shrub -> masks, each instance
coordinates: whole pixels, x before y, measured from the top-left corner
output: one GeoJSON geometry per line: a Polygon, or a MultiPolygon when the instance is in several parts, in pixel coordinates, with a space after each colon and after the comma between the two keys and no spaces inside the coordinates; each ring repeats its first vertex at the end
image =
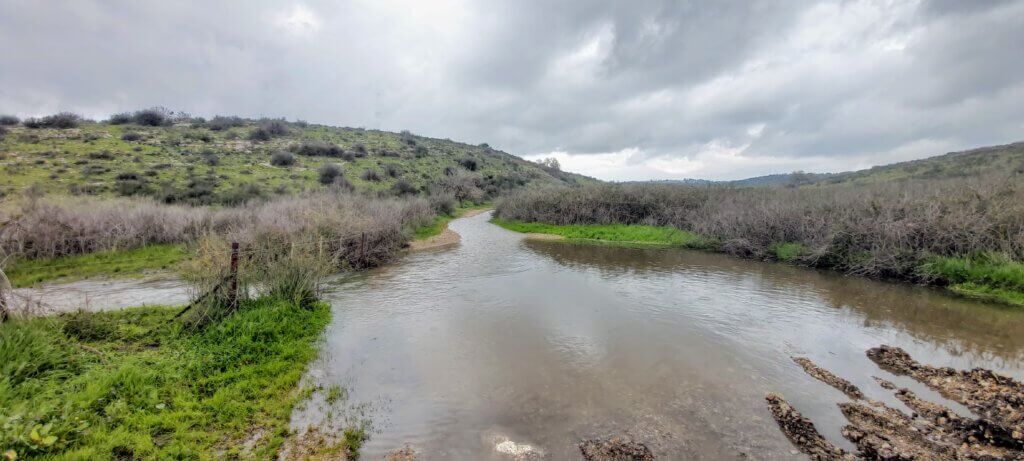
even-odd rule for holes
{"type": "Polygon", "coordinates": [[[397,178],[401,175],[401,171],[400,167],[394,164],[383,164],[384,173],[388,176],[393,178],[397,178]]]}
{"type": "Polygon", "coordinates": [[[305,128],[309,125],[307,121],[299,119],[292,123],[297,127],[301,128],[305,128]]]}
{"type": "Polygon", "coordinates": [[[23,123],[24,126],[35,129],[40,128],[50,128],[63,129],[76,128],[80,123],[82,119],[79,115],[69,112],[63,112],[40,118],[32,118],[26,119],[23,123]]]}
{"type": "Polygon", "coordinates": [[[343,172],[340,166],[333,164],[323,164],[318,170],[318,179],[321,184],[329,185],[335,182],[338,177],[342,177],[343,172]]]}
{"type": "Polygon", "coordinates": [[[370,181],[375,181],[373,182],[379,181],[382,179],[380,175],[377,170],[370,168],[366,168],[360,176],[363,180],[370,181]]]}
{"type": "Polygon", "coordinates": [[[299,145],[291,147],[298,155],[312,156],[335,157],[342,157],[345,153],[342,148],[334,144],[323,142],[305,142],[299,145]]]}
{"type": "Polygon", "coordinates": [[[476,171],[478,167],[477,160],[473,158],[468,157],[460,160],[459,164],[469,171],[476,171]]]}
{"type": "Polygon", "coordinates": [[[114,157],[112,153],[106,150],[101,151],[88,153],[88,157],[91,159],[102,160],[112,160],[114,157]]]}
{"type": "Polygon", "coordinates": [[[0,139],[2,139],[8,133],[8,129],[5,126],[1,125],[0,126],[0,139]]]}
{"type": "Polygon", "coordinates": [[[18,117],[13,115],[0,115],[0,126],[11,126],[16,125],[21,122],[18,117]]]}
{"type": "Polygon", "coordinates": [[[221,131],[236,127],[244,126],[245,122],[242,118],[235,116],[222,116],[218,115],[213,117],[210,121],[206,122],[205,126],[212,131],[221,131]]]}
{"type": "Polygon", "coordinates": [[[135,112],[132,116],[132,121],[136,124],[144,126],[162,126],[171,125],[173,122],[170,113],[166,109],[159,107],[155,107],[153,108],[140,110],[135,112]]]}
{"type": "Polygon", "coordinates": [[[286,167],[294,165],[296,161],[295,157],[291,153],[282,151],[278,151],[271,155],[270,164],[274,166],[286,167]]]}
{"type": "Polygon", "coordinates": [[[250,133],[249,139],[256,141],[268,141],[273,138],[283,136],[289,133],[287,123],[282,120],[268,120],[263,122],[260,126],[250,133]]]}
{"type": "Polygon", "coordinates": [[[131,142],[138,141],[142,139],[142,135],[140,133],[134,132],[126,132],[128,133],[124,133],[121,137],[122,140],[131,142]]]}
{"type": "Polygon", "coordinates": [[[126,112],[122,112],[111,115],[107,123],[113,125],[121,125],[131,123],[132,119],[132,114],[126,112]]]}
{"type": "Polygon", "coordinates": [[[404,179],[401,179],[394,184],[391,189],[395,194],[400,196],[405,195],[413,195],[418,193],[418,189],[408,181],[404,179]]]}

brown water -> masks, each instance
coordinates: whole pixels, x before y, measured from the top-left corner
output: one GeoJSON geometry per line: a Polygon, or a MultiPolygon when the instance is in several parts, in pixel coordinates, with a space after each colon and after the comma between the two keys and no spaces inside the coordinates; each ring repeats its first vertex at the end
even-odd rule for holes
{"type": "MultiPolygon", "coordinates": [[[[1020,378],[1024,375],[1024,311],[969,302],[929,290],[699,252],[663,249],[632,249],[528,240],[488,223],[488,214],[451,222],[463,239],[460,247],[442,252],[411,254],[395,265],[336,281],[329,296],[335,315],[310,378],[324,385],[340,384],[348,390],[347,407],[356,407],[373,421],[373,433],[363,452],[365,459],[380,459],[385,452],[409,443],[426,459],[514,459],[497,451],[495,443],[505,440],[531,445],[552,459],[580,459],[575,444],[585,438],[625,432],[650,445],[660,459],[793,459],[796,453],[775,424],[762,399],[767,391],[779,391],[834,441],[846,445],[838,431],[844,422],[835,404],[846,397],[808,376],[789,357],[801,354],[861,387],[868,396],[902,407],[871,378],[881,376],[936,400],[936,395],[906,379],[886,374],[866,358],[864,350],[882,344],[899,345],[920,361],[963,368],[983,366],[1020,378]]],[[[310,404],[292,416],[297,428],[347,412],[310,404]]]]}

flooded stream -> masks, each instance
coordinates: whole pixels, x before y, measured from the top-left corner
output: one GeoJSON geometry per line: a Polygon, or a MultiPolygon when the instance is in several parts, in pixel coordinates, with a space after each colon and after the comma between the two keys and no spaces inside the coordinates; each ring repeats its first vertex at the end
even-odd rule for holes
{"type": "MultiPolygon", "coordinates": [[[[488,223],[489,214],[453,221],[450,226],[463,237],[461,245],[448,250],[410,254],[394,265],[334,280],[327,295],[335,314],[324,341],[322,354],[309,375],[323,386],[340,385],[348,391],[347,408],[355,407],[373,422],[372,437],[362,450],[366,459],[380,459],[385,452],[409,444],[425,459],[513,459],[495,449],[502,440],[531,446],[551,459],[579,459],[579,440],[623,433],[647,444],[660,459],[793,459],[797,453],[779,430],[765,404],[765,392],[778,391],[816,423],[824,436],[842,447],[850,446],[839,433],[844,420],[836,406],[844,394],[808,376],[790,356],[803,355],[859,386],[871,398],[905,409],[871,377],[878,376],[965,412],[912,380],[882,372],[864,353],[882,343],[901,347],[921,362],[960,368],[985,367],[1020,379],[1024,374],[1024,311],[970,302],[927,289],[873,281],[775,264],[746,261],[715,254],[671,249],[634,249],[529,240],[488,223]]],[[[292,416],[297,429],[338,415],[311,404],[292,416]]]]}

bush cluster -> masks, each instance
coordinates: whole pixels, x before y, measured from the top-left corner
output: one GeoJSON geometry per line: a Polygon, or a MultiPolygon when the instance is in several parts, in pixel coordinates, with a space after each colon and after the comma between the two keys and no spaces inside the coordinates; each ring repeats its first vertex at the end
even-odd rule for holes
{"type": "Polygon", "coordinates": [[[55,114],[39,118],[31,118],[25,119],[22,123],[25,127],[33,129],[45,128],[66,129],[78,127],[82,120],[81,116],[70,112],[62,112],[55,114]]]}
{"type": "Polygon", "coordinates": [[[787,258],[811,265],[862,275],[908,279],[918,278],[917,268],[931,257],[999,253],[1019,261],[1024,257],[1024,183],[1016,174],[942,180],[893,182],[856,186],[839,185],[818,187],[766,188],[694,187],[670,185],[611,185],[520,191],[497,204],[497,215],[505,219],[556,224],[642,224],[677,227],[715,240],[720,250],[739,256],[762,258],[787,258]],[[803,250],[798,254],[792,250],[798,246],[803,250]]]}

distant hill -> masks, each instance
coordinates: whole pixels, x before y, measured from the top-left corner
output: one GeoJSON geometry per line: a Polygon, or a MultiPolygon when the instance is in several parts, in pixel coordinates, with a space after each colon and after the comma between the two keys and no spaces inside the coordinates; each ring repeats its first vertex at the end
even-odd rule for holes
{"type": "Polygon", "coordinates": [[[939,179],[972,176],[1001,172],[1015,172],[1024,173],[1024,141],[1003,145],[979,148],[910,161],[874,167],[862,170],[835,174],[815,182],[827,184],[850,183],[866,183],[882,181],[908,179],[939,179]]]}
{"type": "Polygon", "coordinates": [[[632,183],[663,184],[680,184],[696,186],[719,185],[728,185],[746,187],[795,186],[838,184],[848,183],[861,184],[883,181],[909,179],[936,179],[975,176],[998,172],[1016,172],[1024,174],[1024,141],[1005,145],[978,148],[965,151],[953,152],[922,159],[874,167],[868,169],[837,173],[812,173],[800,172],[773,174],[745,179],[728,181],[715,181],[696,179],[637,181],[632,183]]]}
{"type": "Polygon", "coordinates": [[[254,197],[293,193],[327,187],[324,183],[384,194],[415,194],[441,189],[469,190],[468,194],[492,196],[509,189],[547,185],[569,185],[597,180],[536,164],[485,145],[475,145],[414,135],[356,128],[343,128],[279,120],[253,120],[220,116],[210,120],[178,116],[164,112],[141,118],[138,113],[114,115],[108,122],[26,120],[17,125],[0,127],[0,196],[16,194],[33,186],[46,193],[107,196],[124,195],[151,196],[168,203],[235,204],[254,197]],[[321,168],[328,163],[337,166],[337,178],[321,178],[321,168]]]}

